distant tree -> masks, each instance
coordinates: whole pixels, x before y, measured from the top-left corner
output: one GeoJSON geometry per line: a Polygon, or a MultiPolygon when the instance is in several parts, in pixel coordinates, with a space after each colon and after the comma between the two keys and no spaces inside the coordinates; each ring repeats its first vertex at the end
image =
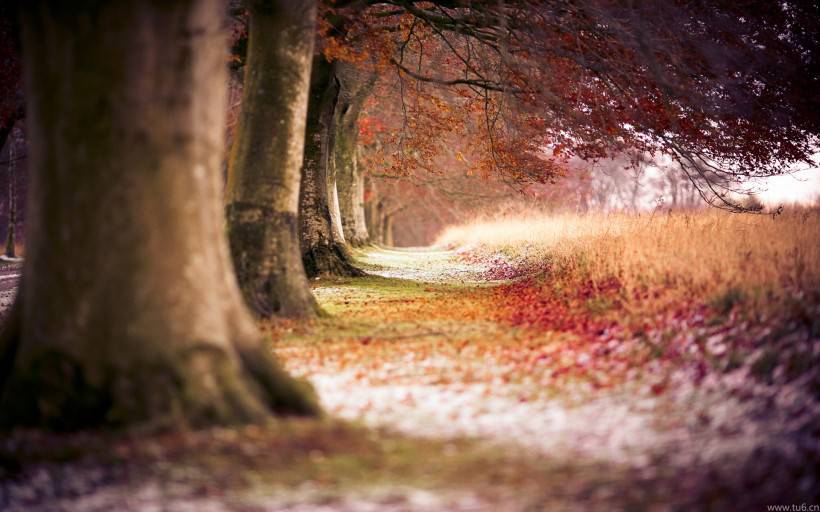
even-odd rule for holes
{"type": "Polygon", "coordinates": [[[334,114],[335,149],[333,166],[335,174],[339,207],[339,217],[346,243],[355,246],[365,245],[369,240],[364,211],[364,169],[361,168],[358,150],[359,122],[363,107],[374,86],[377,76],[372,70],[360,70],[354,64],[338,61],[334,65],[336,69],[335,74],[340,85],[339,96],[334,114]]]}
{"type": "Polygon", "coordinates": [[[230,260],[221,205],[220,164],[222,160],[226,89],[224,8],[220,0],[120,0],[71,4],[55,0],[21,3],[31,158],[31,197],[23,282],[0,343],[0,422],[6,426],[34,425],[65,429],[138,423],[165,425],[183,421],[195,426],[263,420],[273,411],[312,415],[318,409],[310,393],[278,367],[243,303],[230,260]]]}
{"type": "MultiPolygon", "coordinates": [[[[304,162],[302,170],[299,211],[301,219],[301,247],[305,269],[309,276],[324,275],[362,275],[361,271],[355,267],[349,254],[342,225],[336,176],[340,161],[347,165],[354,165],[352,160],[346,160],[356,154],[351,149],[351,144],[355,144],[355,136],[349,133],[339,133],[339,130],[357,129],[356,124],[339,118],[352,106],[348,103],[355,94],[348,94],[350,86],[339,77],[339,67],[320,54],[315,57],[311,79],[307,121],[304,162]],[[339,148],[342,153],[337,160],[337,155],[339,148]]],[[[342,172],[353,172],[349,169],[342,172]]]]}

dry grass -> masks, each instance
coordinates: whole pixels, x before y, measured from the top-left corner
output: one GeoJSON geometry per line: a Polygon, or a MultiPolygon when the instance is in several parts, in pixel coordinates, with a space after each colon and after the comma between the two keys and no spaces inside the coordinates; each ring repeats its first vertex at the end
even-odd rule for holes
{"type": "Polygon", "coordinates": [[[626,292],[659,287],[693,299],[712,299],[734,293],[759,302],[786,295],[795,296],[817,293],[820,288],[820,209],[797,209],[777,216],[733,214],[714,210],[635,215],[623,214],[516,218],[472,223],[448,229],[438,240],[439,245],[468,248],[481,257],[499,253],[518,266],[548,263],[549,274],[565,278],[570,276],[600,282],[617,276],[626,292]]]}

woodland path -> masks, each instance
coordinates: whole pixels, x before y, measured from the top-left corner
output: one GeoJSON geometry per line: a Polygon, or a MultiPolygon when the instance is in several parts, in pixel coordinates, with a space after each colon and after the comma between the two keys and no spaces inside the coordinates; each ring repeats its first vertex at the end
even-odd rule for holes
{"type": "Polygon", "coordinates": [[[320,303],[335,318],[328,322],[333,334],[320,329],[307,338],[287,337],[275,349],[291,371],[306,377],[316,386],[327,412],[347,420],[361,421],[371,427],[388,427],[409,435],[437,437],[474,437],[560,459],[641,467],[662,456],[670,466],[689,467],[722,459],[728,455],[748,453],[774,433],[766,426],[743,420],[749,413],[746,406],[716,389],[695,392],[690,386],[660,396],[632,384],[604,391],[569,385],[558,390],[543,389],[537,377],[552,371],[548,364],[518,368],[533,336],[553,336],[500,324],[490,318],[494,304],[483,292],[510,281],[488,278],[492,263],[465,262],[456,251],[422,249],[371,249],[357,254],[371,278],[317,282],[314,291],[320,303]],[[304,350],[318,340],[320,351],[304,350]]]}
{"type": "Polygon", "coordinates": [[[545,510],[702,510],[706,508],[751,510],[771,501],[771,493],[796,485],[815,485],[792,471],[791,461],[801,460],[802,440],[790,435],[790,418],[779,418],[767,400],[741,400],[723,381],[694,388],[681,381],[659,395],[637,381],[600,390],[572,380],[558,388],[548,384],[560,361],[560,351],[543,358],[550,346],[572,346],[563,334],[511,326],[498,319],[497,290],[510,282],[492,278],[499,261],[481,262],[455,250],[371,248],[355,252],[368,277],[314,280],[314,292],[327,315],[313,322],[272,321],[260,325],[270,336],[273,349],[288,370],[313,382],[328,416],[321,420],[279,420],[269,426],[164,435],[50,437],[26,432],[0,441],[0,509],[20,511],[101,511],[106,510],[352,512],[533,512],[545,510]]]}
{"type": "MultiPolygon", "coordinates": [[[[568,392],[564,396],[544,395],[526,377],[518,380],[506,378],[511,361],[499,359],[490,344],[507,346],[512,351],[525,342],[524,333],[486,319],[485,304],[468,297],[474,290],[496,284],[484,277],[490,266],[478,263],[462,263],[454,251],[376,249],[361,254],[361,260],[373,278],[347,284],[318,285],[314,290],[321,304],[343,318],[366,344],[348,353],[359,353],[362,359],[341,369],[332,365],[295,370],[309,378],[319,392],[324,405],[330,413],[349,420],[360,420],[369,426],[387,426],[408,434],[436,437],[477,437],[569,459],[580,457],[585,461],[621,463],[644,459],[682,435],[681,424],[667,415],[662,426],[654,411],[659,406],[653,399],[637,399],[628,389],[602,396],[568,392]],[[441,316],[452,310],[454,320],[441,316]],[[381,315],[394,318],[382,324],[381,315]]],[[[295,363],[286,351],[278,350],[293,370],[295,363]]]]}
{"type": "MultiPolygon", "coordinates": [[[[794,436],[816,413],[796,412],[784,403],[805,403],[787,389],[775,395],[716,377],[694,387],[686,377],[673,375],[667,391],[659,393],[640,379],[604,389],[594,389],[585,382],[570,382],[557,388],[544,383],[558,370],[567,341],[563,334],[510,326],[497,320],[494,289],[511,281],[494,279],[493,268],[505,264],[503,254],[490,261],[478,261],[459,251],[379,248],[360,251],[357,256],[370,278],[318,280],[313,288],[322,306],[332,315],[308,334],[288,334],[274,349],[290,370],[311,380],[329,414],[369,426],[432,439],[474,439],[508,453],[522,452],[554,467],[570,467],[581,477],[572,484],[597,481],[593,468],[605,468],[614,481],[602,484],[601,497],[615,495],[641,503],[663,495],[671,503],[692,498],[698,504],[718,481],[723,493],[748,493],[749,505],[767,500],[749,493],[743,488],[760,476],[760,465],[768,457],[788,466],[808,440],[794,436]],[[551,344],[559,348],[546,359],[533,348],[547,352],[551,344]],[[642,489],[637,481],[654,481],[654,490],[642,489]]],[[[768,480],[772,488],[788,486],[774,477],[768,480]]]]}

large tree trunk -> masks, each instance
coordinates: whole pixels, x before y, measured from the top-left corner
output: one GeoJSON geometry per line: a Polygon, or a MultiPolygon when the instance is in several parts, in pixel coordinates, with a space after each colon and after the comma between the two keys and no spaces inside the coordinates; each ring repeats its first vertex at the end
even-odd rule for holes
{"type": "MultiPolygon", "coordinates": [[[[31,159],[30,210],[23,283],[5,335],[4,349],[17,349],[0,404],[3,425],[31,424],[69,430],[104,424],[174,425],[182,421],[195,426],[263,420],[272,411],[312,414],[318,411],[310,393],[276,366],[242,300],[232,268],[224,230],[220,184],[226,92],[225,44],[223,30],[224,5],[218,0],[119,0],[68,5],[57,0],[25,3],[23,17],[31,159]]],[[[11,361],[14,350],[3,350],[3,362],[11,361]]]]}
{"type": "Polygon", "coordinates": [[[300,198],[301,236],[301,246],[305,270],[309,276],[326,275],[351,276],[364,274],[353,264],[345,243],[338,211],[338,201],[333,164],[335,141],[335,132],[332,128],[340,87],[334,75],[332,65],[319,55],[314,61],[312,73],[308,109],[305,149],[300,198]]]}
{"type": "Polygon", "coordinates": [[[250,37],[243,93],[242,108],[228,172],[227,209],[229,241],[240,287],[250,307],[261,316],[276,314],[292,317],[313,316],[317,307],[311,292],[302,262],[298,228],[299,185],[304,151],[305,122],[313,47],[316,10],[315,0],[255,0],[250,3],[250,37]]]}
{"type": "Polygon", "coordinates": [[[363,105],[375,82],[376,75],[357,69],[356,65],[337,61],[334,65],[334,73],[339,85],[339,91],[337,103],[334,113],[333,129],[335,134],[334,155],[333,164],[337,187],[340,219],[345,239],[350,245],[359,246],[366,244],[369,238],[364,214],[364,175],[358,164],[357,150],[358,134],[358,121],[363,105]]]}

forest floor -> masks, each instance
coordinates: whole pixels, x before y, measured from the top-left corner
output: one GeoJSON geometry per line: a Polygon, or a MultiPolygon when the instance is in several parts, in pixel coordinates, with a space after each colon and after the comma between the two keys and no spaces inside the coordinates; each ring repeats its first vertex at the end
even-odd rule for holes
{"type": "Polygon", "coordinates": [[[766,510],[765,505],[820,503],[818,485],[817,296],[801,296],[809,314],[784,313],[761,326],[744,311],[744,300],[723,295],[705,305],[695,300],[675,310],[637,308],[612,281],[596,278],[594,284],[560,287],[544,268],[519,254],[464,246],[458,250],[406,250],[370,248],[355,254],[368,277],[314,280],[314,292],[327,315],[311,323],[264,322],[274,350],[289,371],[313,382],[328,416],[320,420],[281,420],[267,426],[158,435],[130,434],[51,436],[35,432],[17,432],[0,443],[0,509],[42,511],[162,510],[379,512],[597,510],[766,510]]]}

